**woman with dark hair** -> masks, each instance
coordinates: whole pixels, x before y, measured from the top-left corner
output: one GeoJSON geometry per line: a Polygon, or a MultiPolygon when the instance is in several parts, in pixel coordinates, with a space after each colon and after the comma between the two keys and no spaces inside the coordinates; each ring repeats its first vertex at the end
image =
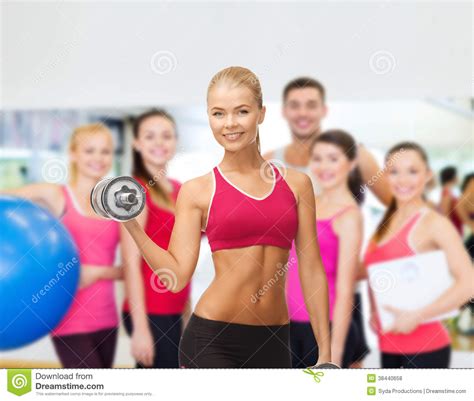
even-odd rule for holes
{"type": "Polygon", "coordinates": [[[394,315],[394,324],[386,330],[382,331],[373,299],[372,289],[370,293],[372,307],[371,326],[378,336],[381,353],[381,364],[383,368],[448,368],[451,350],[449,333],[440,321],[432,321],[435,317],[459,307],[473,295],[472,283],[474,279],[472,265],[468,255],[463,246],[461,238],[450,220],[430,208],[424,198],[425,185],[432,177],[426,152],[418,144],[411,142],[403,142],[390,149],[386,157],[385,167],[393,198],[368,247],[364,261],[369,270],[373,264],[400,259],[435,250],[444,251],[450,271],[454,281],[451,287],[432,303],[416,310],[402,310],[389,306],[385,308],[394,315]]]}
{"type": "MultiPolygon", "coordinates": [[[[131,352],[137,363],[137,367],[171,368],[178,367],[178,348],[186,313],[190,310],[189,301],[190,285],[185,286],[178,294],[168,291],[167,285],[173,285],[174,279],[171,271],[163,280],[169,281],[164,283],[152,271],[128,233],[124,230],[124,248],[126,299],[123,306],[123,317],[125,328],[131,336],[131,352]]],[[[136,219],[153,242],[165,251],[168,247],[174,223],[174,207],[181,184],[177,181],[167,177],[167,164],[175,155],[177,140],[176,124],[172,116],[164,110],[154,109],[137,116],[133,124],[133,163],[132,174],[146,190],[146,205],[144,210],[136,219]]]]}
{"type": "MultiPolygon", "coordinates": [[[[331,130],[323,133],[316,138],[311,149],[309,169],[317,181],[321,192],[316,199],[316,223],[321,256],[328,280],[329,294],[329,313],[331,324],[331,345],[333,362],[348,368],[353,363],[362,359],[368,350],[362,339],[363,334],[353,319],[353,303],[363,232],[363,223],[362,214],[358,205],[363,201],[362,181],[357,165],[357,146],[352,136],[341,130],[331,130]]],[[[318,346],[311,330],[310,318],[306,309],[300,283],[296,253],[293,246],[290,254],[286,292],[290,316],[290,337],[292,349],[292,366],[299,368],[305,366],[318,355],[318,346]]]]}

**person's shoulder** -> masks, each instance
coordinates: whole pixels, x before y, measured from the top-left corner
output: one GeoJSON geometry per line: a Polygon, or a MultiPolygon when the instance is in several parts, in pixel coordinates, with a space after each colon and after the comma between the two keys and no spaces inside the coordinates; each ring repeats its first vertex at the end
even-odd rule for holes
{"type": "Polygon", "coordinates": [[[438,230],[443,230],[452,226],[452,222],[448,218],[432,208],[428,206],[423,211],[422,220],[425,226],[430,232],[434,232],[438,230]]]}
{"type": "Polygon", "coordinates": [[[170,182],[175,190],[179,190],[180,189],[182,185],[181,181],[178,180],[173,178],[168,177],[169,182],[170,182]]]}
{"type": "Polygon", "coordinates": [[[288,167],[276,166],[280,172],[280,173],[288,182],[293,184],[299,187],[304,187],[312,184],[311,179],[307,174],[296,169],[288,167]]]}
{"type": "Polygon", "coordinates": [[[354,202],[354,204],[347,206],[346,210],[343,211],[336,219],[336,223],[342,228],[351,232],[351,229],[361,227],[363,223],[363,214],[359,206],[354,202]]]}
{"type": "Polygon", "coordinates": [[[181,184],[179,192],[179,197],[186,197],[192,199],[198,203],[203,200],[207,198],[212,191],[214,186],[214,180],[212,171],[205,174],[188,180],[181,184]]]}

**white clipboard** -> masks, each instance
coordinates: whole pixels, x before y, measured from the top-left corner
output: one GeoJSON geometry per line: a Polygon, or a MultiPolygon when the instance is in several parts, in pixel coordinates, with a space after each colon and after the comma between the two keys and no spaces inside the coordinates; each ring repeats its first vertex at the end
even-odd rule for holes
{"type": "MultiPolygon", "coordinates": [[[[373,294],[382,330],[388,329],[394,323],[394,315],[383,307],[389,305],[404,310],[415,310],[430,304],[435,300],[453,284],[454,280],[450,272],[444,251],[432,251],[415,255],[374,264],[368,268],[369,284],[373,294]]],[[[424,323],[450,318],[458,314],[458,309],[453,310],[429,320],[424,323]]]]}

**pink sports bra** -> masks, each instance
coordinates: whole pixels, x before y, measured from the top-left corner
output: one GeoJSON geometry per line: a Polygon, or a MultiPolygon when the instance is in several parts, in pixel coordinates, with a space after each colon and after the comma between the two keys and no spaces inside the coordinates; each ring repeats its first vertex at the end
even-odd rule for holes
{"type": "Polygon", "coordinates": [[[273,187],[269,194],[260,198],[249,195],[234,185],[223,175],[218,166],[213,168],[214,182],[214,193],[211,199],[208,212],[208,221],[205,229],[212,252],[224,249],[240,248],[257,245],[268,245],[290,249],[297,232],[298,223],[297,202],[292,191],[276,167],[271,163],[273,171],[273,187]]]}

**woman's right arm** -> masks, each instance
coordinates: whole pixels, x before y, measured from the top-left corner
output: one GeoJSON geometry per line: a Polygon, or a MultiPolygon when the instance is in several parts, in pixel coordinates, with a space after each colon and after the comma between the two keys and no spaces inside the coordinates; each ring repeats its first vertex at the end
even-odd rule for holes
{"type": "Polygon", "coordinates": [[[452,211],[451,208],[451,198],[449,192],[445,190],[442,191],[441,199],[439,205],[439,211],[445,216],[449,216],[452,211]]]}
{"type": "Polygon", "coordinates": [[[198,204],[197,198],[202,196],[202,182],[198,179],[194,179],[183,184],[179,192],[175,210],[175,221],[168,249],[164,250],[152,241],[145,232],[139,222],[135,219],[122,223],[132,237],[149,266],[166,286],[169,291],[176,293],[182,290],[189,282],[194,272],[199,256],[201,233],[202,210],[198,204]]]}
{"type": "Polygon", "coordinates": [[[58,218],[63,212],[65,200],[60,187],[56,184],[44,183],[36,183],[34,184],[30,184],[19,188],[3,190],[0,191],[3,194],[7,194],[27,199],[44,207],[51,211],[58,218]]]}

